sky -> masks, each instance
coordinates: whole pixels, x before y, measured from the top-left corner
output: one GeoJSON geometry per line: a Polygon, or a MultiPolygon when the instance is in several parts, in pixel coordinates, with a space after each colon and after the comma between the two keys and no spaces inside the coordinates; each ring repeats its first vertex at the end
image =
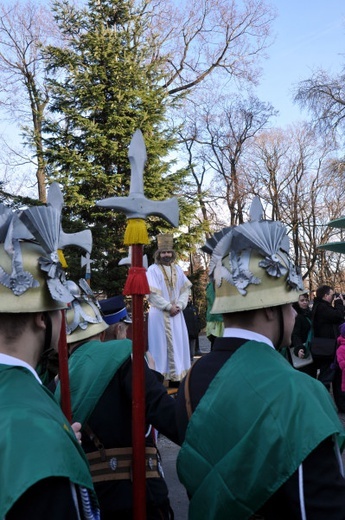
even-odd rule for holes
{"type": "Polygon", "coordinates": [[[267,50],[269,58],[263,62],[263,75],[259,87],[256,92],[260,100],[270,102],[279,113],[274,125],[284,127],[290,124],[308,118],[307,114],[292,102],[292,89],[300,81],[311,77],[313,69],[321,67],[336,74],[340,72],[342,64],[345,63],[345,0],[271,0],[271,4],[276,8],[278,15],[273,24],[274,42],[267,50]]]}

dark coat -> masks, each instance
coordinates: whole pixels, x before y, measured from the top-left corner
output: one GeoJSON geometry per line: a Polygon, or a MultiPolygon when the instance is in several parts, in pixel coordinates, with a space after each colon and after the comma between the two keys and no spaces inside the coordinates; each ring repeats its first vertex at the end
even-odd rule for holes
{"type": "MultiPolygon", "coordinates": [[[[88,425],[106,449],[132,446],[132,363],[130,357],[118,370],[101,396],[88,421],[88,425]]],[[[146,446],[155,446],[154,430],[150,429],[151,424],[160,432],[174,442],[178,442],[175,414],[175,399],[169,396],[160,380],[161,375],[150,369],[145,363],[145,382],[146,428],[146,446]]],[[[101,511],[105,518],[109,516],[122,518],[123,513],[130,515],[133,507],[133,484],[131,480],[116,480],[94,484],[101,511]]],[[[146,478],[147,516],[148,520],[156,516],[150,516],[149,511],[160,507],[165,511],[169,510],[168,489],[164,478],[146,478]]],[[[95,452],[97,449],[93,441],[88,437],[87,433],[83,433],[82,440],[82,446],[86,453],[95,452]]]]}
{"type": "Polygon", "coordinates": [[[197,308],[189,301],[187,305],[183,312],[188,332],[189,339],[195,339],[198,337],[200,330],[200,320],[197,308]]]}
{"type": "MultiPolygon", "coordinates": [[[[310,308],[302,309],[297,303],[292,305],[298,314],[295,319],[295,323],[291,338],[291,346],[294,347],[294,353],[297,357],[300,349],[303,349],[305,356],[310,355],[310,345],[306,346],[307,339],[312,327],[311,314],[310,308]]],[[[317,368],[314,362],[297,369],[313,377],[317,377],[317,368]]],[[[289,357],[289,362],[291,363],[290,355],[289,357]]]]}
{"type": "MultiPolygon", "coordinates": [[[[88,422],[92,430],[103,443],[105,448],[124,447],[132,446],[132,364],[129,358],[120,368],[108,386],[95,408],[88,422]]],[[[146,407],[146,431],[149,431],[150,423],[160,432],[177,443],[177,434],[175,418],[175,400],[167,394],[165,388],[158,380],[156,374],[145,365],[146,407]]],[[[128,480],[95,483],[95,489],[100,505],[101,511],[113,511],[131,509],[133,505],[132,488],[132,482],[128,480]]],[[[147,503],[156,506],[165,503],[168,499],[168,491],[166,483],[163,478],[146,479],[147,495],[147,503]]],[[[83,446],[86,453],[95,451],[95,446],[91,440],[83,436],[83,446]]],[[[146,445],[154,446],[153,431],[146,438],[146,445]]]]}
{"type": "Polygon", "coordinates": [[[293,306],[297,313],[297,315],[295,319],[295,323],[291,338],[291,344],[294,348],[296,356],[299,349],[304,347],[304,345],[308,337],[309,332],[311,328],[311,311],[308,309],[304,310],[297,304],[293,306]]]}
{"type": "Polygon", "coordinates": [[[332,304],[322,299],[315,298],[312,311],[312,315],[314,331],[314,336],[317,337],[332,338],[336,339],[339,334],[339,326],[344,320],[344,306],[341,300],[335,300],[335,305],[333,308],[332,304]]]}

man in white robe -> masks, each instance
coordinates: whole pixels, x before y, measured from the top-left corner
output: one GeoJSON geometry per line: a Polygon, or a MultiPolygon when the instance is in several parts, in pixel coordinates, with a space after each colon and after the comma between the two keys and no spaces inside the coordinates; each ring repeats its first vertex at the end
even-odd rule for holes
{"type": "Polygon", "coordinates": [[[183,311],[187,305],[190,293],[191,283],[178,265],[174,263],[176,257],[173,247],[173,235],[165,234],[157,237],[158,248],[155,254],[155,263],[148,268],[147,276],[150,289],[149,302],[150,306],[148,322],[148,349],[154,359],[157,371],[163,374],[164,378],[172,383],[177,383],[183,379],[191,365],[188,333],[184,317],[183,311]]]}

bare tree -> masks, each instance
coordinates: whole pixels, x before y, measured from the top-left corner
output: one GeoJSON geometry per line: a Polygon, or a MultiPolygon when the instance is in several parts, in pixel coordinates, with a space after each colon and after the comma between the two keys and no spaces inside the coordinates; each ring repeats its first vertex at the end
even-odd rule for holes
{"type": "Polygon", "coordinates": [[[254,193],[258,193],[264,199],[272,217],[283,221],[289,227],[296,263],[303,268],[303,276],[311,290],[321,281],[330,280],[330,272],[336,273],[334,262],[330,263],[324,260],[331,258],[329,253],[320,252],[319,245],[330,241],[335,231],[326,225],[330,220],[340,217],[342,209],[340,202],[345,194],[340,171],[335,172],[332,152],[324,141],[319,140],[309,124],[290,126],[287,130],[272,130],[261,134],[257,139],[251,154],[252,168],[256,180],[251,187],[254,193]]]}
{"type": "Polygon", "coordinates": [[[0,105],[9,115],[12,123],[16,122],[25,136],[24,142],[30,146],[31,154],[24,154],[23,150],[14,149],[5,138],[6,144],[9,148],[12,158],[15,157],[16,166],[34,165],[36,173],[39,201],[46,202],[46,190],[45,163],[43,155],[42,130],[44,111],[48,101],[48,93],[46,89],[43,57],[41,51],[41,46],[53,38],[55,29],[51,14],[44,5],[30,0],[26,2],[17,2],[10,5],[0,5],[0,74],[1,78],[0,99],[0,105]],[[35,152],[32,156],[32,147],[35,152]]]}
{"type": "Polygon", "coordinates": [[[298,87],[295,94],[295,101],[302,107],[307,108],[313,117],[317,127],[323,131],[331,132],[334,136],[336,130],[344,131],[345,127],[345,69],[337,76],[333,76],[321,69],[314,72],[312,77],[299,83],[298,87]]]}
{"type": "MultiPolygon", "coordinates": [[[[202,84],[206,84],[208,77],[214,81],[216,75],[224,77],[226,82],[233,78],[256,83],[259,72],[259,61],[270,42],[270,27],[276,13],[262,0],[195,0],[185,3],[174,0],[135,0],[129,4],[149,21],[144,37],[150,44],[152,60],[160,60],[162,68],[162,86],[174,97],[189,93],[202,84]]],[[[27,145],[25,154],[22,149],[17,153],[18,148],[5,141],[12,161],[15,156],[15,166],[22,169],[24,165],[34,167],[37,180],[39,199],[44,202],[46,198],[45,187],[45,166],[42,139],[42,125],[49,96],[46,84],[42,48],[57,36],[51,11],[43,4],[28,0],[0,6],[0,74],[2,87],[0,91],[0,106],[20,128],[24,137],[23,144],[27,145]]],[[[133,45],[140,44],[133,38],[133,45]]],[[[68,40],[69,34],[64,35],[68,40]]]]}
{"type": "Polygon", "coordinates": [[[198,118],[197,123],[187,125],[183,140],[190,154],[190,170],[196,184],[199,196],[202,192],[202,186],[206,187],[206,182],[210,183],[206,196],[202,197],[202,206],[205,219],[206,211],[212,213],[212,207],[215,203],[214,198],[223,201],[223,211],[226,206],[228,212],[227,225],[243,222],[243,207],[245,203],[247,188],[243,174],[246,151],[255,137],[267,124],[270,118],[275,112],[270,104],[260,102],[255,96],[250,96],[246,99],[242,99],[238,96],[233,96],[229,99],[220,101],[213,99],[209,96],[203,105],[197,108],[198,118]],[[209,195],[213,194],[212,205],[209,195]]]}
{"type": "Polygon", "coordinates": [[[146,0],[145,6],[152,9],[153,20],[151,33],[153,54],[151,59],[163,59],[165,64],[164,85],[172,95],[192,90],[215,72],[222,73],[227,81],[232,77],[255,83],[259,74],[259,60],[264,57],[264,51],[271,42],[270,32],[272,22],[276,15],[275,10],[267,3],[261,0],[244,0],[240,3],[236,0],[191,0],[187,2],[181,2],[174,0],[146,0]]]}

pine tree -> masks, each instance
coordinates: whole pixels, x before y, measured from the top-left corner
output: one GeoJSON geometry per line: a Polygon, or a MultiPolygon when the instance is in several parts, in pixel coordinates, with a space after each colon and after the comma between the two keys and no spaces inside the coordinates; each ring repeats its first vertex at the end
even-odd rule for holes
{"type": "MultiPolygon", "coordinates": [[[[92,227],[94,240],[92,285],[94,289],[113,294],[120,292],[123,286],[127,268],[118,266],[118,261],[128,253],[123,243],[126,220],[124,215],[96,207],[95,201],[112,196],[124,196],[129,193],[130,167],[128,159],[128,146],[135,129],[140,128],[144,136],[148,158],[144,178],[145,195],[152,199],[163,200],[179,193],[186,171],[170,172],[168,163],[165,159],[174,148],[174,137],[170,134],[165,118],[171,100],[163,86],[163,63],[158,59],[154,59],[150,41],[145,38],[145,28],[150,21],[149,14],[136,8],[135,2],[131,0],[90,0],[86,9],[73,8],[67,1],[55,2],[54,7],[55,16],[65,40],[65,47],[50,47],[46,49],[47,68],[50,75],[49,85],[51,99],[49,108],[52,115],[45,123],[45,141],[48,166],[48,178],[62,183],[65,203],[69,209],[68,218],[72,227],[77,228],[83,223],[92,227]]],[[[164,222],[153,217],[148,225],[152,235],[166,228],[164,222]]],[[[73,273],[78,276],[78,270],[72,259],[73,273]]],[[[184,204],[187,215],[191,204],[184,204]]]]}

